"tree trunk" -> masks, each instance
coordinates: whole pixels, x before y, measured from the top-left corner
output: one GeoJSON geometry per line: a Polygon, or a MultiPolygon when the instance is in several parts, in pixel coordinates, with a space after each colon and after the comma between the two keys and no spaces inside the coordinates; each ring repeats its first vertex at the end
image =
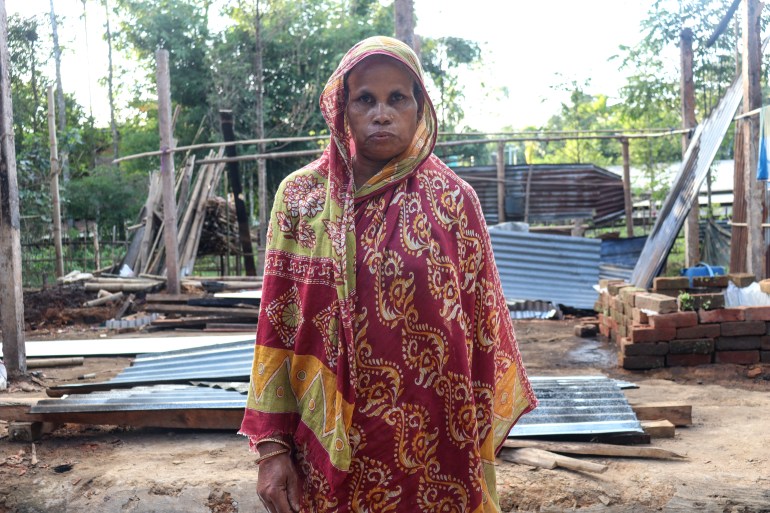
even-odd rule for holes
{"type": "MultiPolygon", "coordinates": [[[[255,18],[255,42],[256,46],[255,59],[255,75],[257,88],[256,97],[256,114],[257,118],[256,129],[256,135],[258,139],[265,139],[264,120],[264,95],[263,50],[262,42],[260,0],[256,0],[255,5],[256,9],[255,18]]],[[[264,249],[266,246],[266,237],[269,220],[268,215],[269,210],[268,207],[266,173],[266,161],[262,159],[257,160],[258,172],[259,200],[259,218],[260,222],[259,239],[259,246],[264,249]]],[[[259,148],[259,153],[265,153],[266,147],[265,143],[260,143],[259,148]]],[[[258,261],[258,268],[260,264],[258,261]]]]}
{"type": "MultiPolygon", "coordinates": [[[[50,0],[50,14],[56,74],[56,96],[58,116],[58,127],[60,134],[66,130],[66,117],[65,102],[61,77],[61,49],[59,45],[58,32],[58,27],[54,7],[54,0],[50,0]]],[[[69,181],[68,153],[65,147],[63,148],[60,157],[60,165],[62,172],[62,176],[65,183],[69,181]]]]}
{"type": "Polygon", "coordinates": [[[112,133],[113,153],[114,159],[117,159],[119,155],[119,137],[115,117],[114,89],[113,88],[113,70],[112,47],[112,39],[109,19],[110,15],[108,0],[104,0],[105,13],[106,17],[106,37],[108,48],[108,95],[110,111],[110,124],[112,133]]]}
{"type": "Polygon", "coordinates": [[[412,48],[415,49],[414,24],[414,13],[413,0],[395,0],[394,4],[395,16],[395,32],[396,38],[402,41],[412,48]]]}
{"type": "Polygon", "coordinates": [[[10,60],[8,48],[8,30],[5,6],[5,0],[0,0],[0,273],[3,277],[3,284],[0,288],[0,328],[2,328],[3,360],[10,378],[20,378],[26,374],[26,352],[24,334],[24,316],[22,287],[19,200],[14,139],[13,118],[10,84],[10,60]]]}

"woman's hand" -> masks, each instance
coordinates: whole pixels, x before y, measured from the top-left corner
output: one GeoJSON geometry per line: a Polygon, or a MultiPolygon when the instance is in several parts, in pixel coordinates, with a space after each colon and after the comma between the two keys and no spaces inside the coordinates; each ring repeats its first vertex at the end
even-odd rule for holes
{"type": "MultiPolygon", "coordinates": [[[[295,513],[299,511],[301,489],[299,476],[289,452],[264,459],[259,465],[257,488],[258,495],[267,509],[271,513],[295,513]]],[[[286,448],[274,442],[265,442],[258,445],[260,455],[265,455],[286,448]]]]}

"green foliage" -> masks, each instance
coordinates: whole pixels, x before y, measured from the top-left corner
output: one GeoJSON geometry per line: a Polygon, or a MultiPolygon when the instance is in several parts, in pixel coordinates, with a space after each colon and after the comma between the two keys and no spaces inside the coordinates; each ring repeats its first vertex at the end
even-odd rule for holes
{"type": "Polygon", "coordinates": [[[71,180],[66,188],[67,210],[72,218],[93,220],[103,227],[117,226],[122,228],[126,222],[133,222],[141,208],[147,189],[147,178],[137,174],[130,175],[113,166],[98,166],[89,175],[71,180]]]}
{"type": "Polygon", "coordinates": [[[433,99],[439,121],[439,128],[443,131],[453,131],[459,126],[464,114],[461,104],[463,93],[458,81],[457,70],[463,68],[468,68],[480,62],[481,50],[477,43],[460,38],[452,37],[443,37],[435,39],[427,38],[423,40],[421,50],[421,59],[423,67],[438,91],[438,97],[433,99]]]}

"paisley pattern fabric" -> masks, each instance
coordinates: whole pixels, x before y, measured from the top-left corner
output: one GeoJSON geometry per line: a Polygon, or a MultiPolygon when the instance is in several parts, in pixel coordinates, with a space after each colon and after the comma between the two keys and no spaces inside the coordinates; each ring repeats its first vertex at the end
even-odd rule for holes
{"type": "Polygon", "coordinates": [[[498,511],[493,458],[514,422],[537,405],[520,358],[479,203],[474,191],[431,153],[436,140],[436,115],[428,96],[412,145],[356,192],[352,181],[352,155],[356,154],[345,125],[344,77],[360,60],[375,53],[389,55],[407,65],[424,91],[421,68],[412,50],[394,39],[379,37],[362,41],[347,54],[321,95],[321,108],[333,138],[322,158],[286,178],[278,190],[269,227],[262,297],[250,390],[241,431],[254,443],[267,436],[290,435],[297,446],[297,461],[303,480],[302,510],[309,512],[430,511],[455,512],[498,511]]]}

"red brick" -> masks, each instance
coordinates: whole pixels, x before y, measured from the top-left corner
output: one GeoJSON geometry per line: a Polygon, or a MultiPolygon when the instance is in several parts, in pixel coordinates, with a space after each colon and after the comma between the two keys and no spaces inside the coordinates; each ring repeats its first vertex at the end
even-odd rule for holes
{"type": "Polygon", "coordinates": [[[641,309],[648,310],[662,314],[677,312],[676,299],[662,294],[654,293],[641,293],[635,296],[635,306],[641,309]]]}
{"type": "Polygon", "coordinates": [[[693,277],[693,287],[718,288],[726,288],[730,280],[729,280],[728,276],[721,275],[719,276],[707,276],[693,277]]]}
{"type": "Polygon", "coordinates": [[[770,351],[760,351],[760,359],[762,363],[770,363],[770,351]]]}
{"type": "Polygon", "coordinates": [[[760,348],[761,344],[761,337],[757,336],[726,337],[722,336],[717,338],[715,344],[715,349],[718,351],[736,351],[755,350],[760,348]]]}
{"type": "MultiPolygon", "coordinates": [[[[626,305],[632,307],[635,305],[635,296],[640,293],[645,293],[648,291],[642,288],[636,287],[625,287],[619,291],[619,296],[622,302],[626,305]]],[[[628,308],[624,309],[627,310],[628,308]]]]}
{"type": "Polygon", "coordinates": [[[736,336],[759,335],[765,335],[767,330],[766,325],[764,321],[746,321],[742,322],[725,322],[721,324],[721,336],[736,336]]]}
{"type": "Polygon", "coordinates": [[[766,335],[761,337],[760,338],[760,349],[764,351],[770,351],[770,336],[766,335]]]}
{"type": "Polygon", "coordinates": [[[765,279],[767,280],[761,280],[759,283],[760,288],[761,292],[766,293],[766,294],[770,293],[770,279],[765,279]]]}
{"type": "Polygon", "coordinates": [[[654,328],[652,326],[642,325],[643,326],[632,325],[628,330],[628,337],[632,343],[645,343],[665,341],[669,341],[676,338],[676,329],[672,327],[654,328]]]}
{"type": "Polygon", "coordinates": [[[630,370],[644,370],[665,367],[665,356],[627,356],[619,355],[619,362],[623,368],[630,370]]]}
{"type": "Polygon", "coordinates": [[[745,308],[745,320],[750,321],[770,321],[770,306],[750,306],[745,308]]]}
{"type": "Polygon", "coordinates": [[[660,328],[680,328],[696,326],[698,322],[698,316],[696,312],[678,312],[676,313],[662,314],[650,316],[650,324],[657,329],[660,328]]]}
{"type": "Polygon", "coordinates": [[[625,284],[624,280],[618,279],[600,279],[599,282],[599,287],[602,289],[607,289],[610,284],[625,284]]]}
{"type": "Polygon", "coordinates": [[[698,315],[701,323],[716,323],[741,321],[745,320],[745,311],[746,307],[731,307],[733,308],[728,308],[712,310],[699,310],[698,315]]]}
{"type": "Polygon", "coordinates": [[[622,338],[620,341],[621,352],[623,356],[663,356],[669,353],[669,342],[633,343],[627,338],[622,338]]]}
{"type": "Polygon", "coordinates": [[[712,363],[712,354],[694,354],[670,354],[666,356],[666,362],[667,366],[693,366],[704,365],[712,363]]]}
{"type": "Polygon", "coordinates": [[[689,288],[689,280],[685,277],[658,277],[653,279],[653,290],[657,292],[664,290],[680,290],[689,288]]]}
{"type": "Polygon", "coordinates": [[[689,327],[678,328],[676,338],[680,339],[715,338],[721,335],[721,324],[700,324],[695,326],[689,327]]]}
{"type": "Polygon", "coordinates": [[[694,309],[699,310],[699,309],[710,310],[721,309],[725,307],[725,299],[724,292],[717,293],[692,294],[691,297],[694,309]]]}
{"type": "Polygon", "coordinates": [[[710,354],[714,352],[715,343],[713,339],[707,338],[703,338],[699,339],[679,340],[674,340],[669,343],[670,347],[669,353],[673,354],[710,354]]]}
{"type": "Polygon", "coordinates": [[[756,350],[751,351],[718,351],[714,353],[714,359],[715,363],[728,363],[746,365],[759,363],[760,359],[760,351],[756,350]]]}
{"type": "Polygon", "coordinates": [[[638,308],[634,308],[632,311],[632,318],[633,324],[641,325],[645,325],[649,324],[648,315],[638,308]]]}
{"type": "Polygon", "coordinates": [[[610,327],[603,323],[599,325],[599,331],[602,336],[609,338],[610,334],[610,327]]]}
{"type": "Polygon", "coordinates": [[[612,296],[617,296],[619,292],[619,290],[625,287],[628,287],[633,286],[625,282],[621,282],[617,283],[609,283],[607,287],[608,293],[612,296]]]}
{"type": "Polygon", "coordinates": [[[729,273],[728,276],[729,280],[733,282],[737,287],[741,288],[746,287],[750,285],[756,281],[755,275],[750,273],[729,273]]]}

